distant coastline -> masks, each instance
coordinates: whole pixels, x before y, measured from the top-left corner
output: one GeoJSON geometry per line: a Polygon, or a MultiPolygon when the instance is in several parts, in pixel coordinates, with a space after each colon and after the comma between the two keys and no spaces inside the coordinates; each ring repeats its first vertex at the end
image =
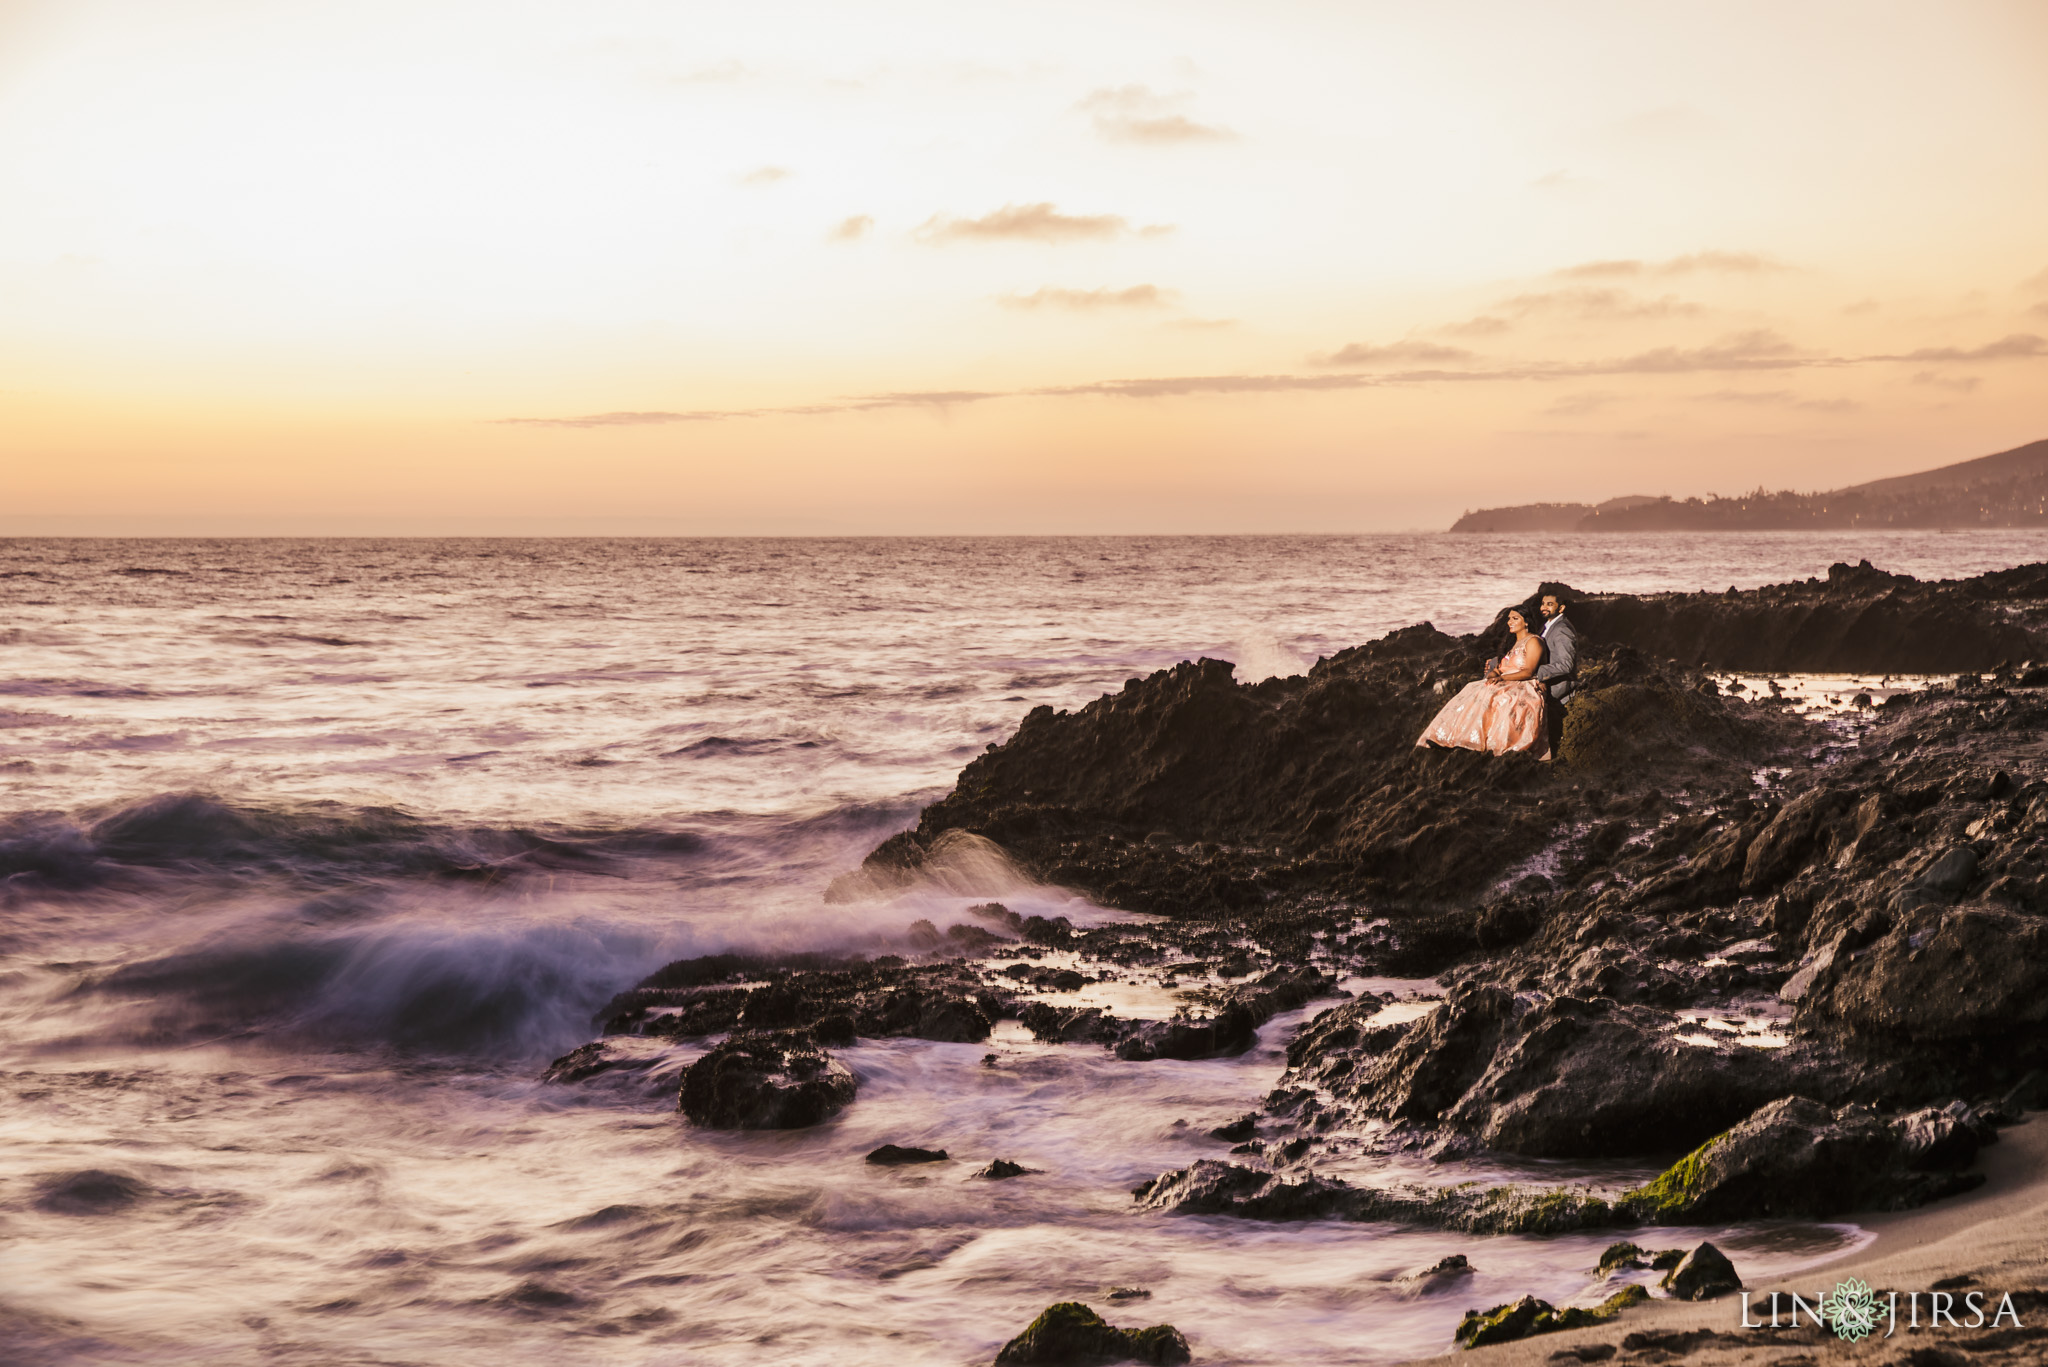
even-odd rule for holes
{"type": "Polygon", "coordinates": [[[1850,528],[1922,529],[2048,526],[2048,439],[2004,452],[1932,470],[1826,492],[1757,491],[1741,496],[1679,499],[1633,494],[1597,503],[1539,503],[1466,512],[1449,530],[1461,533],[1589,531],[1739,531],[1850,528]]]}

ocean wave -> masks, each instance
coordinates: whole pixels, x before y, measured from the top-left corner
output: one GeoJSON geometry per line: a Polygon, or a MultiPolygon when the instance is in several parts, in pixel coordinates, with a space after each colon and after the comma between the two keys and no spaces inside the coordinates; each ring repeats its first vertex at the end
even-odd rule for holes
{"type": "Polygon", "coordinates": [[[79,984],[69,996],[116,1006],[110,1017],[87,1024],[88,1033],[160,1045],[256,1035],[269,1043],[333,1047],[385,1046],[428,1055],[543,1055],[588,1034],[592,1015],[624,981],[631,981],[673,949],[674,937],[643,928],[593,921],[466,924],[436,916],[322,933],[307,933],[264,922],[240,926],[209,942],[128,964],[79,984]]]}
{"type": "Polygon", "coordinates": [[[623,861],[688,859],[706,851],[706,837],[685,830],[634,828],[609,830],[462,826],[432,823],[399,809],[315,802],[284,806],[238,804],[205,792],[164,793],[117,809],[77,816],[28,812],[0,822],[0,884],[17,892],[125,883],[139,874],[174,871],[232,876],[279,875],[316,884],[373,877],[502,877],[521,873],[614,872],[623,861]]]}

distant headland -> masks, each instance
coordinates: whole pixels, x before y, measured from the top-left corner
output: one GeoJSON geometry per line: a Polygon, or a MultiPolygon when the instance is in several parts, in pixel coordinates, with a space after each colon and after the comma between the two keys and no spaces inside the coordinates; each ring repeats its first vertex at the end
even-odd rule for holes
{"type": "Polygon", "coordinates": [[[1453,525],[1452,532],[1585,531],[1740,531],[1859,527],[1912,529],[2048,526],[2048,439],[2008,451],[1915,474],[1884,479],[1829,492],[1807,493],[1758,491],[1741,496],[1677,499],[1640,495],[1618,497],[1599,504],[1541,503],[1468,512],[1453,525]]]}

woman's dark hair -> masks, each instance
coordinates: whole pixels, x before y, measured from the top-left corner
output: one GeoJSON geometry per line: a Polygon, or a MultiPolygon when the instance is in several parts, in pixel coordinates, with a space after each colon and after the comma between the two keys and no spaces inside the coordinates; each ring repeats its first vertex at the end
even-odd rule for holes
{"type": "Polygon", "coordinates": [[[1508,615],[1517,615],[1523,618],[1525,627],[1529,625],[1531,620],[1529,611],[1519,604],[1509,606],[1505,611],[1503,617],[1504,623],[1508,615]]]}

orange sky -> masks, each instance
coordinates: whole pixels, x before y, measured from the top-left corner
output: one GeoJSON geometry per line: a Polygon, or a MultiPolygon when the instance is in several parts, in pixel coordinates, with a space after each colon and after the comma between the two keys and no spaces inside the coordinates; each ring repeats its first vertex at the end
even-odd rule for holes
{"type": "Polygon", "coordinates": [[[0,0],[0,532],[919,532],[1381,530],[1444,526],[1464,508],[1535,500],[1839,485],[1973,457],[2048,434],[2048,5],[1983,2],[1276,4],[754,4],[0,0]]]}

